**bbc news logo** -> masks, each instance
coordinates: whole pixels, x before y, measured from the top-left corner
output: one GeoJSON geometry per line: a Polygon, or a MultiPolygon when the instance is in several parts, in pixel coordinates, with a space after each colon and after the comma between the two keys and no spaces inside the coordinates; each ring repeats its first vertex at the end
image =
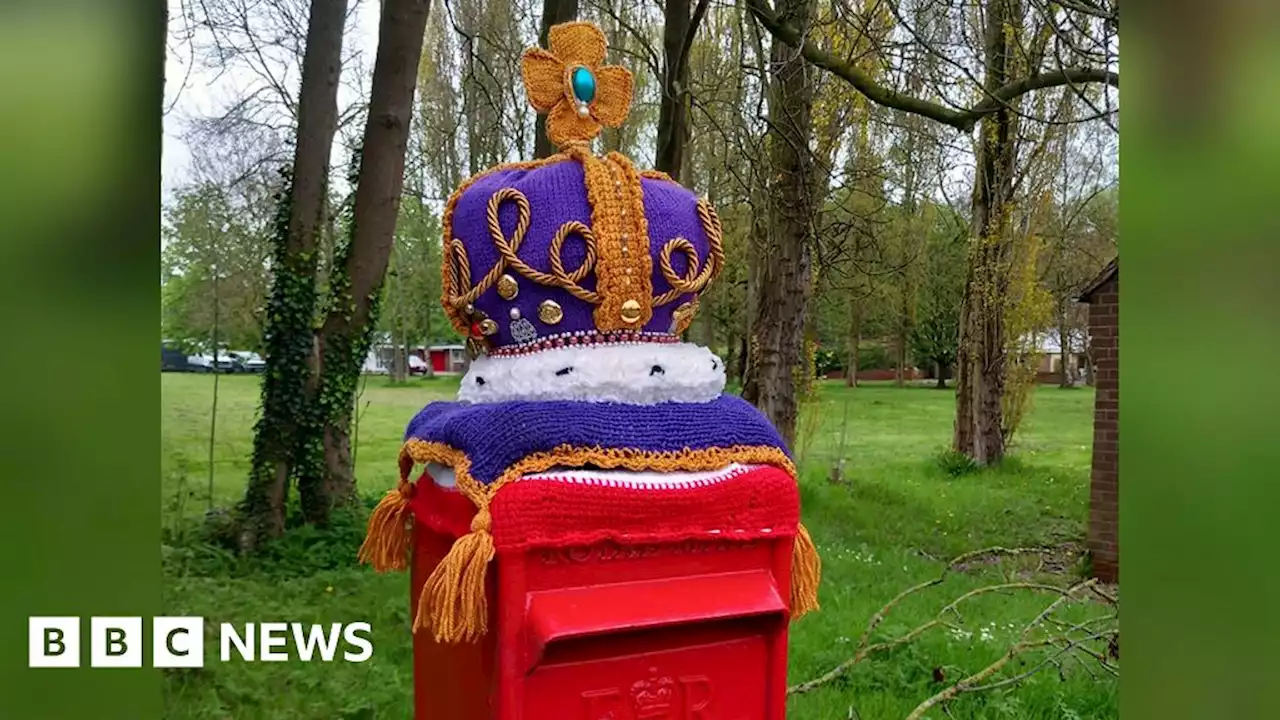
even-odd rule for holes
{"type": "MultiPolygon", "coordinates": [[[[249,662],[324,661],[366,662],[372,656],[371,625],[365,622],[306,625],[299,623],[268,622],[243,624],[221,623],[218,628],[218,656],[221,662],[243,661],[249,662]]],[[[151,666],[159,668],[197,668],[205,665],[205,619],[200,617],[153,617],[150,628],[151,666]]],[[[145,642],[143,617],[90,617],[88,639],[90,667],[142,667],[145,642]]],[[[69,668],[82,666],[81,618],[73,616],[29,617],[29,667],[69,668]]]]}

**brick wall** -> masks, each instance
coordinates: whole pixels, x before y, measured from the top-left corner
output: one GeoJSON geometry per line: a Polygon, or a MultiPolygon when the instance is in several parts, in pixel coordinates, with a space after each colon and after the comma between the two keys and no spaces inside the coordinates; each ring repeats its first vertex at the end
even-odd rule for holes
{"type": "Polygon", "coordinates": [[[1119,341],[1119,282],[1118,272],[1090,293],[1089,321],[1096,372],[1096,390],[1088,546],[1091,553],[1094,575],[1104,582],[1118,582],[1119,576],[1119,341]]]}

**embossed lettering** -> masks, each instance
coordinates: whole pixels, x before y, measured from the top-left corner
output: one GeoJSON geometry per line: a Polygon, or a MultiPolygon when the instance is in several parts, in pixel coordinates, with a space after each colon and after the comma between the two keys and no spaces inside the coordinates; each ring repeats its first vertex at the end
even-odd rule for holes
{"type": "Polygon", "coordinates": [[[590,546],[577,546],[566,548],[541,550],[537,556],[543,565],[555,565],[565,563],[605,562],[667,556],[676,556],[748,551],[758,546],[758,540],[736,542],[726,540],[708,541],[689,540],[673,544],[647,544],[623,545],[608,542],[590,546]]]}
{"type": "Polygon", "coordinates": [[[617,687],[599,690],[581,692],[584,710],[583,720],[623,720],[622,712],[624,708],[621,693],[617,687]]]}
{"type": "Polygon", "coordinates": [[[711,714],[709,709],[713,696],[713,688],[710,679],[704,675],[692,675],[679,677],[683,690],[683,706],[685,711],[684,720],[710,720],[711,714]]]}

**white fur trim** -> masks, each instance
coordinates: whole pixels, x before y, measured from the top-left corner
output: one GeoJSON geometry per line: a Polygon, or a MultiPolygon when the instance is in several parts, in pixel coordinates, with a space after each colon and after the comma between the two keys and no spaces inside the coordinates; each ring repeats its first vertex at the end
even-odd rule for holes
{"type": "Polygon", "coordinates": [[[521,400],[530,401],[567,400],[647,405],[668,402],[709,402],[721,394],[725,384],[724,363],[708,349],[691,343],[668,344],[635,343],[627,344],[556,348],[518,356],[504,357],[481,356],[475,359],[462,381],[457,399],[464,402],[483,403],[521,400]]]}
{"type": "Polygon", "coordinates": [[[456,475],[454,469],[450,467],[446,467],[435,463],[429,463],[425,466],[425,470],[432,479],[436,485],[446,488],[456,488],[456,475]]]}

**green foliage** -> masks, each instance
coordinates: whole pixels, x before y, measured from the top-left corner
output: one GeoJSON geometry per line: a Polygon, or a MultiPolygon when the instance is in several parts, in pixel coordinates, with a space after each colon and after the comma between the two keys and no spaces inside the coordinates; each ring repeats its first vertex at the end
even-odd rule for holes
{"type": "Polygon", "coordinates": [[[441,232],[439,219],[433,211],[417,197],[407,197],[402,200],[396,230],[396,238],[385,279],[378,329],[399,345],[409,347],[451,339],[453,331],[445,316],[439,299],[441,278],[441,232]]]}
{"type": "Polygon", "coordinates": [[[935,460],[940,470],[950,477],[960,477],[978,471],[981,467],[972,458],[965,454],[951,449],[947,449],[940,452],[935,460]]]}
{"type": "Polygon", "coordinates": [[[267,289],[271,234],[272,191],[278,189],[264,182],[234,190],[207,183],[181,188],[163,212],[161,256],[161,336],[184,345],[188,350],[209,349],[216,315],[218,340],[234,349],[258,349],[261,339],[267,289]]]}
{"type": "Polygon", "coordinates": [[[1006,445],[1010,443],[1029,408],[1037,381],[1038,346],[1042,331],[1052,319],[1052,297],[1039,281],[1036,270],[1043,245],[1042,238],[1029,235],[1013,245],[1014,254],[1008,273],[1010,283],[999,310],[1004,314],[1005,349],[1004,392],[1001,398],[1002,410],[1002,432],[1006,445]]]}
{"type": "Polygon", "coordinates": [[[180,530],[169,530],[162,538],[163,557],[167,574],[180,575],[243,577],[264,574],[285,578],[307,577],[320,572],[358,567],[352,548],[358,548],[364,539],[368,515],[381,496],[366,495],[358,504],[333,510],[328,526],[322,529],[304,522],[297,502],[290,503],[288,530],[282,537],[268,540],[252,555],[239,554],[233,513],[223,509],[214,509],[199,520],[188,520],[180,530]]]}
{"type": "Polygon", "coordinates": [[[830,373],[839,370],[843,370],[847,363],[847,355],[843,351],[827,348],[819,348],[815,354],[815,368],[816,376],[820,378],[825,377],[830,373]]]}
{"type": "Polygon", "coordinates": [[[893,367],[893,361],[886,346],[878,344],[864,344],[859,347],[858,360],[858,370],[878,370],[889,369],[893,367]]]}
{"type": "Polygon", "coordinates": [[[917,298],[915,323],[910,336],[912,350],[917,366],[924,367],[937,366],[943,370],[954,365],[959,345],[961,308],[963,304],[966,243],[963,236],[944,226],[935,229],[926,242],[923,279],[917,298]]]}
{"type": "Polygon", "coordinates": [[[367,300],[367,315],[362,319],[356,318],[357,304],[352,294],[348,261],[353,248],[355,227],[355,198],[363,155],[361,147],[353,150],[348,176],[351,192],[340,208],[339,219],[342,241],[337,250],[328,281],[328,289],[322,306],[322,325],[321,374],[314,395],[308,398],[310,405],[300,419],[293,460],[304,517],[310,522],[327,524],[332,521],[331,509],[345,505],[350,498],[333,495],[341,489],[333,480],[336,469],[326,454],[326,438],[336,433],[349,434],[353,416],[353,408],[361,368],[369,350],[378,320],[382,294],[382,278],[367,300]]]}

